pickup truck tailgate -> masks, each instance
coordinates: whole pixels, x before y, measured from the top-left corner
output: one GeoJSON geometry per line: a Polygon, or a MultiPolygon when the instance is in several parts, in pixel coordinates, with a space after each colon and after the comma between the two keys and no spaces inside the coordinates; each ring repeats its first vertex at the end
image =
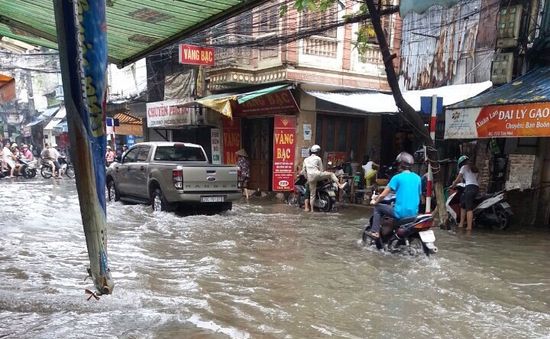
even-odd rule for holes
{"type": "Polygon", "coordinates": [[[238,190],[237,183],[237,169],[233,166],[219,166],[211,165],[207,167],[203,165],[195,167],[193,166],[186,165],[181,167],[183,174],[183,191],[186,193],[197,193],[206,194],[210,193],[233,192],[238,190]]]}

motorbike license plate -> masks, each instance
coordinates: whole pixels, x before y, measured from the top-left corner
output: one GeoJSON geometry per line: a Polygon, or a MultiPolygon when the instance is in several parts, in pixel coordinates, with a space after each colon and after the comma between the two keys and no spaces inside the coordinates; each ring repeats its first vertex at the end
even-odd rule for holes
{"type": "Polygon", "coordinates": [[[329,196],[331,197],[335,197],[336,195],[334,191],[328,191],[329,196]]]}
{"type": "Polygon", "coordinates": [[[433,231],[434,230],[428,230],[426,231],[420,231],[419,234],[421,239],[424,243],[428,243],[436,241],[435,240],[435,235],[433,231]]]}
{"type": "Polygon", "coordinates": [[[511,208],[512,207],[508,204],[510,203],[505,202],[501,202],[501,206],[505,209],[511,208]]]}
{"type": "Polygon", "coordinates": [[[201,202],[207,203],[224,202],[224,196],[205,196],[201,197],[201,202]]]}

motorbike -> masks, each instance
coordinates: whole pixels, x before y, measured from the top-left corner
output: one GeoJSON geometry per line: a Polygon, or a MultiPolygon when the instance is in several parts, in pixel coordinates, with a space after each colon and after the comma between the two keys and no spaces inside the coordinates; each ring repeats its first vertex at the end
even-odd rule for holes
{"type": "MultiPolygon", "coordinates": [[[[362,241],[364,245],[376,246],[377,249],[386,251],[392,253],[408,254],[412,256],[417,256],[423,253],[427,256],[437,253],[438,249],[435,245],[435,233],[430,229],[433,225],[433,216],[430,214],[420,214],[415,216],[401,219],[396,219],[386,216],[381,219],[381,227],[378,238],[373,238],[367,234],[371,231],[373,220],[372,215],[362,234],[362,241]]],[[[383,199],[379,204],[394,204],[396,195],[390,194],[383,199]]]]}
{"type": "MultiPolygon", "coordinates": [[[[336,192],[338,189],[330,179],[317,181],[317,188],[314,208],[324,212],[328,212],[332,210],[336,202],[336,192]]],[[[301,208],[303,208],[305,204],[305,200],[309,198],[309,193],[306,188],[307,182],[307,178],[303,175],[299,175],[295,182],[294,195],[289,203],[296,205],[301,208]]]]}
{"type": "MultiPolygon", "coordinates": [[[[30,161],[18,156],[17,161],[18,165],[14,172],[14,176],[18,177],[22,176],[27,179],[30,179],[35,177],[37,173],[36,166],[36,161],[30,161]]],[[[0,178],[8,177],[11,172],[7,168],[0,171],[0,178]]]]}
{"type": "MultiPolygon", "coordinates": [[[[60,171],[61,175],[65,174],[68,178],[74,178],[75,176],[74,167],[70,164],[65,156],[61,156],[57,159],[60,165],[60,171]]],[[[43,158],[41,165],[40,172],[43,177],[47,179],[52,177],[54,173],[55,168],[53,162],[49,160],[44,160],[43,158]]]]}
{"type": "Polygon", "coordinates": [[[28,160],[22,157],[18,157],[18,161],[20,165],[18,172],[21,175],[27,179],[30,179],[36,177],[37,173],[37,160],[28,160]]]}
{"type": "MultiPolygon", "coordinates": [[[[496,230],[504,230],[509,227],[510,222],[513,212],[510,205],[506,200],[504,190],[498,192],[477,196],[474,201],[475,207],[473,211],[474,215],[474,225],[482,225],[489,226],[496,230]]],[[[450,193],[446,201],[445,205],[447,213],[447,219],[445,223],[445,227],[450,230],[458,225],[460,217],[460,200],[465,188],[465,183],[457,184],[456,189],[449,189],[450,193]]]]}

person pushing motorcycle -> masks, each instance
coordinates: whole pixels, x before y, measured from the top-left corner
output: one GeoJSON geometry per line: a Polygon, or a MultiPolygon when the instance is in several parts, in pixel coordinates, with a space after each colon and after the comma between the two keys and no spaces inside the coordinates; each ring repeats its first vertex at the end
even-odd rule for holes
{"type": "Polygon", "coordinates": [[[308,210],[308,205],[306,202],[306,211],[314,211],[316,191],[317,189],[317,182],[326,179],[330,179],[341,189],[345,188],[346,184],[339,184],[338,180],[335,174],[331,172],[324,171],[322,161],[319,155],[322,148],[318,145],[314,145],[309,149],[310,156],[304,159],[301,173],[307,177],[310,192],[310,196],[309,203],[310,207],[308,210]]]}
{"type": "Polygon", "coordinates": [[[381,194],[372,199],[371,204],[375,205],[373,218],[373,222],[371,231],[366,233],[373,238],[379,238],[382,216],[388,216],[397,219],[401,219],[409,217],[416,216],[418,212],[421,194],[421,180],[420,176],[413,172],[411,172],[411,168],[414,163],[414,158],[408,152],[402,152],[395,158],[399,165],[399,174],[393,176],[388,184],[381,194]],[[382,199],[392,192],[395,192],[395,202],[394,206],[383,204],[378,204],[382,199]]]}
{"type": "Polygon", "coordinates": [[[461,210],[458,228],[463,228],[465,220],[467,224],[467,230],[472,230],[473,222],[473,214],[475,198],[479,192],[478,174],[478,170],[475,165],[471,163],[469,157],[463,154],[458,160],[457,164],[458,166],[459,172],[456,178],[452,183],[451,188],[455,188],[458,183],[464,181],[465,185],[465,190],[461,197],[461,210]]]}

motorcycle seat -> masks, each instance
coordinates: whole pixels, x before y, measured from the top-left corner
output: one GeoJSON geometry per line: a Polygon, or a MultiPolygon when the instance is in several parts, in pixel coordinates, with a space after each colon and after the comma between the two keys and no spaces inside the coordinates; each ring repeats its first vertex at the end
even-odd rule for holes
{"type": "Polygon", "coordinates": [[[395,225],[398,226],[399,226],[415,221],[417,217],[415,216],[411,216],[413,217],[408,217],[400,219],[397,220],[395,225]]]}

